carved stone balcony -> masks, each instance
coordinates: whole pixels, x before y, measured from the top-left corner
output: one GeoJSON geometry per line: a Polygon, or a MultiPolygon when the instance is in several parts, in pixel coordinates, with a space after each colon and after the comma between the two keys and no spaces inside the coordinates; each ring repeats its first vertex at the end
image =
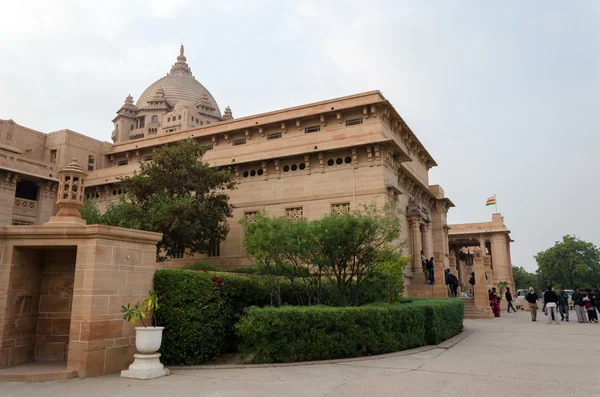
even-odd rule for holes
{"type": "Polygon", "coordinates": [[[15,198],[14,202],[13,213],[15,215],[25,216],[33,218],[37,218],[38,212],[38,201],[29,200],[21,198],[15,198]]]}

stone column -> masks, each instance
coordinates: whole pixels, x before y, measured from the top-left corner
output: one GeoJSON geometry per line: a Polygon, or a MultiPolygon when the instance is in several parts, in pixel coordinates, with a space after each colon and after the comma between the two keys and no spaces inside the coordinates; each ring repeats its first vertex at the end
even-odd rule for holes
{"type": "Polygon", "coordinates": [[[15,204],[15,199],[16,183],[18,179],[18,174],[7,172],[2,172],[0,175],[0,225],[12,225],[13,212],[13,208],[15,204]]]}
{"type": "Polygon", "coordinates": [[[496,283],[506,281],[514,294],[514,283],[511,274],[511,268],[507,247],[506,238],[503,233],[497,233],[492,236],[491,242],[493,267],[494,267],[494,282],[496,283]]]}
{"type": "Polygon", "coordinates": [[[454,250],[451,250],[449,254],[449,268],[452,274],[456,276],[460,280],[458,272],[457,263],[457,258],[454,250]]]}
{"type": "MultiPolygon", "coordinates": [[[[411,233],[411,264],[413,273],[418,273],[422,274],[422,268],[420,254],[422,250],[420,224],[420,219],[413,217],[409,217],[409,221],[411,233]]],[[[413,274],[413,282],[415,277],[413,274]]]]}
{"type": "Polygon", "coordinates": [[[430,229],[430,225],[427,223],[423,223],[422,226],[422,230],[421,235],[424,255],[429,259],[432,255],[430,242],[429,239],[430,229]]]}
{"type": "Polygon", "coordinates": [[[38,223],[42,224],[47,222],[54,213],[56,201],[56,191],[57,183],[48,181],[40,185],[41,192],[39,198],[39,218],[38,223]]]}
{"type": "Polygon", "coordinates": [[[486,281],[488,288],[490,288],[495,285],[494,278],[494,271],[493,271],[491,266],[492,264],[491,259],[489,255],[483,255],[483,260],[485,272],[485,275],[487,275],[487,279],[486,281]]]}
{"type": "Polygon", "coordinates": [[[474,252],[474,271],[475,275],[474,298],[474,305],[482,314],[483,318],[493,318],[493,316],[489,301],[488,291],[486,285],[484,272],[485,272],[482,252],[481,248],[477,247],[474,252]]]}

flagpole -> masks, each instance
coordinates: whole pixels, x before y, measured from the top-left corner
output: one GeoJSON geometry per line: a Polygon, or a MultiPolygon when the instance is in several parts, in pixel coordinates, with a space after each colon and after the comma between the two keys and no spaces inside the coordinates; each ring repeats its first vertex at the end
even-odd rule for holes
{"type": "Polygon", "coordinates": [[[498,213],[497,206],[497,199],[496,194],[494,195],[495,199],[495,212],[498,213]]]}

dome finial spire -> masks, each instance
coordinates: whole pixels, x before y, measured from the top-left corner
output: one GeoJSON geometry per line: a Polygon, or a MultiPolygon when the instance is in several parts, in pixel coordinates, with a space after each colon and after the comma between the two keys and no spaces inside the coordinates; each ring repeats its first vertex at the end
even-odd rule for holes
{"type": "Polygon", "coordinates": [[[182,42],[180,49],[180,56],[184,56],[184,46],[182,42]]]}

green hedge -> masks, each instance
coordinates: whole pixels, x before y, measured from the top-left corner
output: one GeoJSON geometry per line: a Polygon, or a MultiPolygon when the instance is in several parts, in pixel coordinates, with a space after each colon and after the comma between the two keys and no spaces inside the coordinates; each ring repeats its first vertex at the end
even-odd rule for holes
{"type": "MultiPolygon", "coordinates": [[[[277,303],[267,280],[259,279],[228,273],[194,271],[182,269],[167,269],[156,271],[154,279],[154,287],[159,297],[160,307],[157,313],[157,325],[165,327],[161,351],[163,363],[170,365],[194,365],[213,360],[223,353],[237,349],[239,341],[234,329],[235,322],[239,320],[247,308],[251,306],[265,307],[277,303]],[[213,282],[214,277],[221,278],[221,283],[213,282]]],[[[385,299],[384,293],[377,283],[366,283],[361,291],[361,302],[366,303],[381,301],[385,299]]],[[[297,299],[291,284],[287,279],[278,280],[283,305],[297,305],[297,299]]],[[[332,287],[325,289],[321,302],[328,305],[335,301],[336,291],[332,287]]]]}
{"type": "Polygon", "coordinates": [[[319,306],[306,307],[250,308],[247,314],[235,326],[241,342],[238,347],[244,356],[253,358],[253,363],[290,362],[355,357],[394,352],[440,342],[461,332],[463,319],[463,302],[457,299],[424,299],[392,305],[388,304],[374,304],[365,306],[340,308],[319,306]]]}

